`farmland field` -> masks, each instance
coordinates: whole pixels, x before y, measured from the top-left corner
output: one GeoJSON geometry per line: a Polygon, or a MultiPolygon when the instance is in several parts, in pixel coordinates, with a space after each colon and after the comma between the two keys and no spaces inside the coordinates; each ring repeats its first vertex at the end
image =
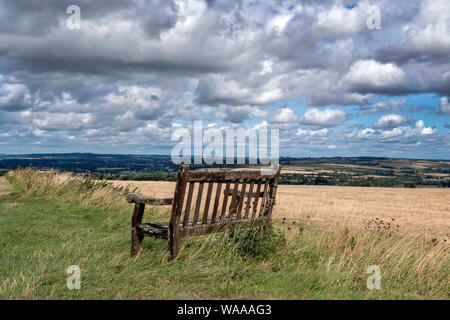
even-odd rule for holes
{"type": "MultiPolygon", "coordinates": [[[[362,229],[367,227],[378,228],[370,220],[378,219],[390,224],[394,233],[416,235],[441,239],[448,239],[450,232],[450,190],[445,188],[423,188],[417,189],[395,188],[359,187],[327,186],[310,186],[280,185],[278,189],[277,202],[274,212],[274,217],[280,219],[285,218],[290,221],[295,220],[320,224],[341,224],[362,229]]],[[[150,181],[114,181],[114,185],[129,185],[133,188],[137,187],[143,194],[156,197],[171,197],[176,184],[172,182],[150,181]]]]}

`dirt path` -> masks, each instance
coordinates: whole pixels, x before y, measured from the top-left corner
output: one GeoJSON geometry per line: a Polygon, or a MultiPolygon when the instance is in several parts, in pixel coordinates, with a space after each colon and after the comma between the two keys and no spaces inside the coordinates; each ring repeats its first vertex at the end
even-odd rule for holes
{"type": "Polygon", "coordinates": [[[1,176],[0,179],[0,196],[8,194],[13,191],[13,187],[12,186],[4,176],[1,176]]]}

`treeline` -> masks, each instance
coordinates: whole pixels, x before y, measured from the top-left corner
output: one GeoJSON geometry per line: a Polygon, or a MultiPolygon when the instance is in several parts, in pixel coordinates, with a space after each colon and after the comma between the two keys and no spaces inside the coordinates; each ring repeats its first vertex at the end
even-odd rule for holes
{"type": "Polygon", "coordinates": [[[119,172],[114,172],[116,173],[108,172],[96,172],[91,175],[99,179],[106,180],[142,181],[176,181],[176,173],[174,172],[150,171],[123,171],[119,172]]]}
{"type": "Polygon", "coordinates": [[[171,160],[170,156],[165,156],[151,155],[147,156],[143,155],[113,155],[83,154],[74,153],[76,154],[48,154],[12,156],[5,156],[0,159],[0,169],[7,169],[14,170],[20,167],[24,168],[29,167],[41,170],[57,169],[62,171],[79,173],[92,172],[140,171],[142,170],[157,171],[175,171],[179,168],[171,160]]]}
{"type": "MultiPolygon", "coordinates": [[[[282,174],[280,177],[280,184],[291,185],[318,185],[341,186],[379,187],[395,187],[414,188],[422,186],[435,187],[450,187],[450,179],[434,180],[424,180],[416,177],[414,178],[409,177],[407,178],[398,177],[392,178],[376,178],[372,177],[364,178],[352,177],[349,175],[339,173],[335,176],[315,175],[291,174],[282,174]]],[[[109,172],[102,173],[96,172],[92,174],[95,178],[106,180],[153,181],[176,181],[176,172],[148,171],[122,171],[113,173],[109,172]]]]}
{"type": "Polygon", "coordinates": [[[376,178],[372,177],[364,178],[354,178],[348,175],[342,174],[338,174],[335,176],[313,175],[292,174],[282,174],[280,178],[280,184],[295,185],[318,185],[341,186],[379,187],[396,187],[415,188],[419,186],[446,187],[450,187],[450,179],[434,180],[427,180],[416,177],[412,178],[411,177],[405,178],[400,177],[390,178],[376,178]]]}

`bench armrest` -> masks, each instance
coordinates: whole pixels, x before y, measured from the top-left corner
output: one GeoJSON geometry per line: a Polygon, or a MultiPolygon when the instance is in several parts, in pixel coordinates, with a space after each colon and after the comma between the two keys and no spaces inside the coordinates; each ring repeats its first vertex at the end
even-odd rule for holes
{"type": "Polygon", "coordinates": [[[131,193],[126,196],[126,201],[129,203],[137,203],[151,205],[172,205],[173,201],[173,198],[154,198],[133,193],[131,193]]]}

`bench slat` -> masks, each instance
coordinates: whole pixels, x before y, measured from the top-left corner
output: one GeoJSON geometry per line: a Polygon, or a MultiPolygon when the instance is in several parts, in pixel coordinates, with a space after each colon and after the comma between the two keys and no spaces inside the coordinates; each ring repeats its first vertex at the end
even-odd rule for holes
{"type": "Polygon", "coordinates": [[[240,195],[238,200],[239,200],[237,212],[237,216],[236,218],[238,221],[241,217],[241,214],[244,201],[246,191],[247,179],[244,179],[242,184],[241,186],[241,190],[240,195]]]}
{"type": "Polygon", "coordinates": [[[169,254],[168,261],[175,259],[178,255],[179,251],[179,226],[186,190],[187,181],[189,173],[189,165],[181,165],[178,170],[176,188],[175,186],[174,201],[172,207],[169,223],[168,238],[168,248],[169,254]]]}
{"type": "MultiPolygon", "coordinates": [[[[194,225],[190,224],[185,228],[181,223],[179,226],[179,234],[180,238],[224,231],[235,227],[245,227],[251,225],[265,225],[267,222],[267,218],[259,218],[253,221],[247,220],[234,220],[228,221],[227,219],[223,221],[208,219],[208,223],[205,225],[200,222],[194,225]]],[[[158,222],[156,223],[144,223],[136,226],[138,235],[163,239],[168,239],[168,234],[169,222],[158,222]]]]}
{"type": "Polygon", "coordinates": [[[213,182],[209,182],[208,185],[207,193],[203,215],[202,223],[205,224],[207,223],[208,216],[210,204],[212,191],[214,183],[213,182]]]}
{"type": "MultiPolygon", "coordinates": [[[[256,214],[259,200],[260,196],[256,197],[255,196],[255,200],[252,212],[252,219],[255,219],[256,214]]],[[[256,194],[259,195],[261,191],[261,189],[262,179],[258,179],[256,194]]],[[[263,197],[263,194],[262,195],[263,197]]]]}
{"type": "Polygon", "coordinates": [[[255,180],[252,179],[250,183],[249,192],[248,190],[247,197],[247,203],[246,205],[244,218],[247,219],[248,217],[251,205],[251,201],[253,194],[252,194],[255,181],[255,180]]]}
{"type": "Polygon", "coordinates": [[[212,219],[213,221],[216,219],[217,215],[220,198],[221,193],[222,182],[218,182],[216,192],[215,198],[212,215],[212,219]]]}
{"type": "Polygon", "coordinates": [[[270,186],[269,195],[268,195],[270,198],[270,205],[267,211],[267,217],[269,217],[268,223],[268,227],[271,228],[272,226],[272,218],[271,220],[273,208],[275,204],[276,198],[277,189],[280,175],[280,170],[279,172],[278,170],[277,175],[274,179],[271,179],[270,186]]]}
{"type": "Polygon", "coordinates": [[[231,218],[236,212],[237,206],[236,201],[239,184],[239,180],[236,180],[234,184],[234,187],[230,205],[228,214],[228,218],[231,219],[231,218]]]}
{"type": "Polygon", "coordinates": [[[267,202],[268,189],[269,181],[270,180],[266,179],[264,185],[264,193],[261,204],[259,215],[259,217],[263,216],[264,212],[267,202]]]}
{"type": "MultiPolygon", "coordinates": [[[[256,193],[252,193],[251,196],[252,197],[263,197],[263,192],[254,192],[256,193]]],[[[233,191],[233,189],[230,189],[227,195],[230,196],[232,195],[233,191]]],[[[248,196],[248,192],[246,190],[245,195],[246,196],[248,196]]],[[[252,181],[254,181],[253,179],[252,181]]]]}
{"type": "Polygon", "coordinates": [[[225,190],[225,194],[223,201],[221,212],[221,219],[222,221],[225,217],[227,210],[228,196],[225,195],[230,191],[230,186],[231,182],[227,180],[225,190]]]}
{"type": "MultiPolygon", "coordinates": [[[[272,178],[276,176],[276,171],[272,173],[266,175],[261,173],[261,170],[257,169],[253,170],[249,169],[243,170],[234,170],[226,169],[219,171],[210,171],[196,170],[189,173],[189,181],[201,182],[202,181],[209,181],[213,180],[218,181],[234,180],[245,179],[249,179],[272,178]]],[[[269,172],[268,170],[265,171],[269,172]]]]}
{"type": "Polygon", "coordinates": [[[185,237],[201,235],[213,233],[217,232],[221,232],[232,229],[236,227],[247,227],[251,225],[256,226],[260,226],[267,225],[268,221],[268,217],[261,217],[263,218],[258,218],[254,220],[230,220],[226,219],[225,221],[205,224],[199,224],[190,226],[180,229],[180,237],[185,237]]]}
{"type": "Polygon", "coordinates": [[[199,187],[197,197],[196,203],[193,220],[193,224],[197,223],[200,211],[202,195],[204,186],[204,182],[203,181],[199,183],[199,187]]]}
{"type": "Polygon", "coordinates": [[[185,226],[188,224],[189,220],[189,216],[191,208],[192,202],[192,198],[195,185],[195,183],[194,182],[190,182],[189,185],[188,197],[187,198],[184,216],[183,221],[183,226],[185,226]]]}

